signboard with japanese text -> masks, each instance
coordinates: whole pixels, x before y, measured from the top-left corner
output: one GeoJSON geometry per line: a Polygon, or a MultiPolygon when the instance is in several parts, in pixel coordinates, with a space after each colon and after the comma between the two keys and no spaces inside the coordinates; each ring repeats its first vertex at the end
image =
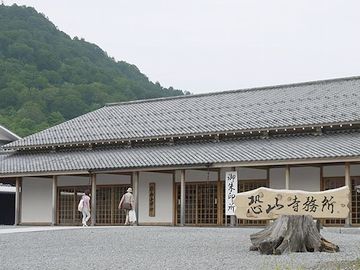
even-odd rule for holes
{"type": "Polygon", "coordinates": [[[155,217],[155,183],[149,183],[149,216],[151,217],[155,217]]]}
{"type": "Polygon", "coordinates": [[[347,218],[349,213],[349,209],[348,205],[349,201],[349,188],[345,186],[344,187],[318,192],[310,192],[298,190],[279,190],[262,187],[251,191],[236,194],[234,202],[235,204],[235,213],[237,217],[241,219],[258,220],[275,219],[281,215],[310,215],[314,218],[347,218]]]}
{"type": "Polygon", "coordinates": [[[234,200],[236,195],[238,191],[238,185],[237,174],[236,170],[231,172],[226,172],[225,181],[225,207],[226,215],[235,215],[234,210],[235,212],[235,207],[234,200]]]}

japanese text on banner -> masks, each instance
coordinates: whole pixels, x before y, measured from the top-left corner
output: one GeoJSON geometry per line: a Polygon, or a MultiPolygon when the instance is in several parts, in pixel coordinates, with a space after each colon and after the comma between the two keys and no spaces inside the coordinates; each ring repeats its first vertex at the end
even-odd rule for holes
{"type": "Polygon", "coordinates": [[[238,191],[238,184],[237,173],[238,172],[235,171],[231,172],[226,172],[225,183],[225,207],[226,215],[235,215],[235,207],[234,200],[236,195],[238,191]]]}

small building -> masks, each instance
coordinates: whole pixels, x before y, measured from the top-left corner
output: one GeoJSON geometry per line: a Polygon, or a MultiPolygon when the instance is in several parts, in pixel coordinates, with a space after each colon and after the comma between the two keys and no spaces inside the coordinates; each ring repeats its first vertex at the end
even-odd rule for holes
{"type": "MultiPolygon", "coordinates": [[[[360,182],[360,77],[338,79],[213,93],[109,104],[97,110],[1,147],[7,154],[0,163],[0,178],[14,179],[17,183],[16,196],[17,207],[16,224],[38,224],[67,225],[80,224],[80,216],[76,206],[84,190],[91,187],[92,199],[92,225],[118,225],[124,222],[123,213],[118,211],[117,206],[121,196],[129,186],[133,187],[137,203],[136,207],[139,225],[227,225],[231,219],[225,215],[224,191],[226,171],[236,171],[238,176],[238,191],[246,191],[262,186],[283,189],[299,189],[309,191],[319,191],[347,185],[351,190],[350,213],[347,219],[323,220],[324,225],[351,226],[360,226],[360,197],[355,188],[360,182]]],[[[257,221],[236,220],[237,225],[260,225],[265,223],[257,221]]]]}
{"type": "MultiPolygon", "coordinates": [[[[0,179],[0,225],[13,225],[15,221],[15,181],[12,179],[9,180],[5,179],[0,179]]],[[[0,146],[1,146],[14,141],[20,139],[20,137],[4,127],[0,125],[0,146]]],[[[0,162],[5,157],[5,153],[0,152],[0,162]]]]}

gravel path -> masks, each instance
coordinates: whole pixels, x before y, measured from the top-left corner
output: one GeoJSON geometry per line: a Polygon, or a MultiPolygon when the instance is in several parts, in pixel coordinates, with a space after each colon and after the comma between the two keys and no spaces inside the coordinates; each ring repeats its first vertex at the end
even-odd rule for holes
{"type": "MultiPolygon", "coordinates": [[[[114,269],[341,269],[342,262],[353,261],[360,258],[360,234],[341,234],[337,232],[322,231],[324,237],[340,246],[341,252],[333,254],[323,253],[294,253],[280,256],[266,255],[261,255],[257,252],[249,252],[250,243],[249,235],[259,229],[236,228],[154,227],[138,227],[102,227],[18,233],[0,234],[0,269],[4,270],[41,269],[71,269],[82,270],[97,269],[101,270],[114,269]]],[[[357,268],[342,268],[346,269],[359,269],[357,268]]]]}

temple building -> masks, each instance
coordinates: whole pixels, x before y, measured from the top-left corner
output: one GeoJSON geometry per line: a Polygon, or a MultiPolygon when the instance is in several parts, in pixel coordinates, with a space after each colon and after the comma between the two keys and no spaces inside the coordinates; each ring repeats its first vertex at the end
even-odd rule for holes
{"type": "MultiPolygon", "coordinates": [[[[10,225],[14,224],[15,220],[15,186],[14,188],[15,182],[13,178],[8,181],[0,178],[0,225],[10,225]]],[[[0,146],[7,144],[21,138],[6,128],[0,125],[0,146]]],[[[0,153],[0,162],[6,155],[6,153],[0,153]]]]}
{"type": "MultiPolygon", "coordinates": [[[[351,189],[349,218],[323,220],[324,225],[360,226],[360,194],[355,187],[360,185],[360,76],[338,79],[184,96],[108,104],[97,110],[6,145],[1,148],[5,154],[0,159],[0,179],[16,181],[16,224],[80,225],[80,214],[76,209],[84,189],[91,188],[92,225],[119,225],[124,223],[124,214],[117,209],[120,198],[129,186],[133,186],[139,225],[165,225],[224,226],[235,220],[225,215],[225,173],[231,171],[237,171],[239,193],[262,186],[280,189],[318,191],[347,186],[351,189]]],[[[236,225],[262,225],[265,221],[249,221],[238,219],[236,225]]]]}

